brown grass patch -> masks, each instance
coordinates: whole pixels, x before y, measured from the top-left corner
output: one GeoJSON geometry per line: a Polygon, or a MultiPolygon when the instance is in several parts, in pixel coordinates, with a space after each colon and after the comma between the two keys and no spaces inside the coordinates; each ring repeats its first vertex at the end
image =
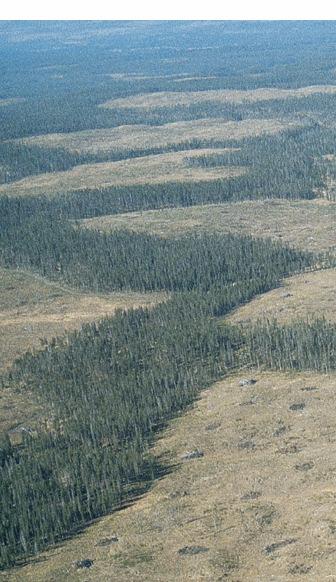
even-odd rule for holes
{"type": "Polygon", "coordinates": [[[201,232],[234,233],[241,235],[249,234],[258,237],[269,237],[299,248],[303,250],[320,252],[335,249],[336,245],[336,232],[335,228],[336,214],[336,204],[324,200],[296,201],[273,199],[274,200],[248,201],[210,205],[194,206],[186,208],[172,208],[105,216],[83,220],[81,225],[107,232],[119,228],[126,228],[139,232],[147,232],[166,237],[175,236],[196,231],[201,232]]]}
{"type": "Polygon", "coordinates": [[[174,152],[129,159],[121,161],[79,165],[68,171],[49,173],[28,177],[10,184],[0,185],[0,194],[5,194],[9,196],[48,195],[52,196],[61,193],[80,190],[119,186],[147,184],[158,184],[168,182],[197,182],[202,181],[206,182],[238,176],[244,173],[246,169],[232,166],[209,168],[190,167],[187,163],[188,158],[211,154],[225,152],[225,149],[202,149],[186,151],[174,152]]]}
{"type": "Polygon", "coordinates": [[[296,89],[262,88],[251,90],[214,90],[182,92],[161,92],[142,94],[123,98],[113,99],[101,104],[101,107],[121,109],[128,108],[138,108],[147,109],[180,106],[186,106],[203,102],[224,103],[234,103],[238,104],[249,103],[279,99],[302,98],[316,94],[332,94],[336,93],[336,85],[317,85],[315,86],[309,86],[296,89]]]}
{"type": "Polygon", "coordinates": [[[336,269],[328,269],[319,271],[304,273],[284,280],[281,287],[257,297],[253,300],[245,305],[239,308],[226,319],[232,323],[246,323],[260,319],[267,318],[275,318],[281,323],[289,323],[296,319],[311,317],[324,317],[336,324],[336,269]]]}
{"type": "Polygon", "coordinates": [[[1,283],[0,310],[0,341],[1,363],[4,366],[12,362],[18,356],[31,349],[38,348],[41,344],[40,339],[57,337],[67,331],[71,331],[78,328],[84,323],[99,319],[112,314],[118,309],[147,305],[151,306],[164,299],[166,294],[160,293],[116,292],[108,294],[88,294],[71,289],[49,281],[41,277],[26,272],[0,269],[1,283]]]}
{"type": "Polygon", "coordinates": [[[242,376],[233,376],[214,385],[211,390],[205,391],[196,406],[183,417],[173,421],[161,440],[155,445],[155,454],[179,465],[173,473],[156,483],[152,491],[132,506],[100,520],[78,537],[41,555],[40,561],[3,575],[4,581],[44,582],[51,579],[60,582],[82,580],[101,582],[152,581],[163,582],[202,580],[210,582],[247,580],[251,582],[279,580],[325,580],[333,576],[336,569],[334,542],[336,523],[334,508],[336,495],[334,449],[336,426],[334,410],[336,403],[335,376],[304,373],[298,374],[246,372],[258,380],[254,386],[242,388],[237,383],[242,376]],[[202,458],[186,461],[181,460],[183,453],[199,448],[205,453],[202,458]],[[74,562],[86,558],[93,560],[91,569],[77,571],[74,562]],[[182,555],[179,550],[196,546],[204,550],[195,555],[182,555]],[[296,403],[303,403],[304,409],[295,411],[289,408],[296,403]],[[118,541],[107,541],[116,536],[118,541]]]}
{"type": "MultiPolygon", "coordinates": [[[[108,315],[112,314],[118,309],[143,306],[151,306],[165,299],[166,295],[158,293],[139,293],[127,292],[113,293],[106,295],[80,293],[26,272],[0,269],[1,284],[0,307],[0,368],[8,369],[14,360],[28,351],[42,349],[46,338],[50,340],[65,333],[80,328],[83,324],[99,320],[108,315]]],[[[38,418],[41,409],[34,400],[31,394],[13,394],[5,390],[0,393],[0,431],[9,429],[13,425],[38,418]]]]}
{"type": "Polygon", "coordinates": [[[13,141],[19,143],[41,147],[54,148],[63,148],[73,153],[94,154],[118,151],[134,151],[159,147],[167,147],[187,142],[193,140],[238,140],[247,137],[253,137],[264,134],[270,135],[298,126],[298,124],[290,121],[274,119],[249,119],[237,122],[225,120],[221,119],[204,119],[171,123],[159,126],[139,125],[125,125],[110,129],[98,129],[67,133],[60,133],[35,136],[13,141]]]}

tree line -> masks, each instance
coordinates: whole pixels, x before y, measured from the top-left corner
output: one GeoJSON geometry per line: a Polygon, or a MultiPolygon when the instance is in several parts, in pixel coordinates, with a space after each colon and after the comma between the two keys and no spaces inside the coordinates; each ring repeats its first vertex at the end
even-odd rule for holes
{"type": "MultiPolygon", "coordinates": [[[[170,182],[156,185],[151,184],[85,189],[72,192],[64,191],[51,198],[47,196],[11,198],[0,196],[0,207],[1,215],[14,214],[23,221],[27,215],[46,213],[53,219],[64,218],[78,219],[110,214],[168,207],[235,201],[247,199],[279,198],[290,199],[313,199],[318,191],[323,189],[327,179],[332,175],[331,165],[323,161],[323,157],[334,153],[335,131],[324,129],[317,125],[311,125],[272,136],[266,136],[235,141],[194,141],[174,146],[141,151],[117,152],[106,154],[106,159],[118,159],[167,151],[192,147],[196,149],[206,146],[216,147],[236,147],[240,150],[220,154],[215,152],[209,155],[186,159],[189,166],[213,167],[224,166],[241,166],[246,168],[246,174],[230,179],[219,179],[206,183],[202,181],[190,183],[170,182]]],[[[75,160],[89,161],[88,158],[68,154],[62,155],[56,149],[48,162],[48,155],[43,159],[43,148],[38,154],[37,160],[41,160],[41,168],[49,164],[62,164],[71,167],[75,160]]],[[[21,171],[25,173],[29,166],[29,160],[26,167],[23,162],[21,171]]],[[[14,147],[13,160],[15,161],[17,154],[14,147]]],[[[29,159],[29,147],[26,153],[29,159]]],[[[32,148],[33,152],[40,148],[32,148]]]]}
{"type": "Polygon", "coordinates": [[[190,404],[199,390],[238,365],[244,339],[239,329],[217,324],[217,318],[259,293],[274,287],[284,275],[313,265],[315,257],[272,243],[245,237],[205,235],[165,241],[158,237],[121,232],[106,236],[58,223],[37,222],[35,217],[17,228],[17,216],[8,217],[2,248],[4,264],[30,268],[87,289],[163,289],[176,291],[171,300],[152,309],[122,311],[98,324],[90,324],[64,338],[52,340],[42,352],[23,356],[2,380],[3,385],[31,391],[44,403],[47,421],[34,436],[27,432],[24,445],[16,448],[4,434],[1,445],[1,540],[0,552],[2,566],[6,567],[75,531],[93,518],[112,510],[133,492],[138,483],[156,475],[157,468],[146,452],[154,434],[170,417],[190,404]],[[59,262],[61,270],[53,270],[59,262]]]}

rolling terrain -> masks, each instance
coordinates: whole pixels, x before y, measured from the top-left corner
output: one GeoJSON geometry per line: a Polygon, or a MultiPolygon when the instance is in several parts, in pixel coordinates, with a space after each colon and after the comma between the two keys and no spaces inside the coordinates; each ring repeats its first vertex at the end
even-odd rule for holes
{"type": "Polygon", "coordinates": [[[9,581],[27,580],[37,582],[48,580],[89,580],[106,581],[151,580],[166,581],[194,579],[201,580],[269,580],[271,576],[284,580],[326,580],[335,567],[334,537],[335,461],[334,439],[335,423],[333,408],[336,380],[334,375],[270,373],[251,370],[257,383],[251,387],[239,387],[240,374],[219,382],[203,393],[194,409],[172,423],[162,439],[155,446],[155,453],[170,463],[173,472],[164,478],[141,500],[92,526],[77,539],[41,555],[39,561],[2,577],[9,581]],[[77,560],[86,558],[93,560],[93,566],[84,574],[74,566],[77,560]],[[182,459],[187,451],[202,451],[200,458],[182,459]],[[293,408],[299,403],[302,408],[293,408]]]}
{"type": "MultiPolygon", "coordinates": [[[[202,149],[147,156],[133,159],[131,163],[127,160],[115,162],[103,162],[95,164],[85,164],[77,166],[68,171],[43,174],[25,178],[17,182],[0,186],[0,195],[15,196],[43,195],[52,196],[66,192],[80,190],[118,186],[134,186],[144,184],[160,184],[171,181],[176,182],[209,182],[220,179],[227,179],[243,174],[246,169],[232,167],[222,168],[200,168],[188,167],[187,160],[195,157],[212,153],[212,149],[202,149]]],[[[222,149],[215,152],[222,153],[222,149]]]]}
{"type": "Polygon", "coordinates": [[[299,128],[301,123],[275,119],[265,119],[259,120],[247,119],[240,121],[229,121],[220,118],[218,119],[199,119],[190,121],[169,123],[157,126],[141,125],[126,125],[109,129],[100,129],[60,134],[50,134],[26,138],[12,142],[41,147],[62,148],[73,153],[79,152],[85,154],[100,154],[108,152],[134,152],[154,148],[168,148],[172,145],[178,152],[178,148],[193,141],[232,141],[259,135],[271,135],[285,130],[299,128]]]}
{"type": "Polygon", "coordinates": [[[87,228],[97,229],[102,232],[110,232],[116,229],[127,229],[137,232],[145,232],[154,234],[164,237],[178,236],[192,232],[216,232],[249,235],[274,239],[304,250],[319,252],[334,252],[336,247],[336,207],[334,203],[319,198],[309,201],[284,201],[279,199],[258,201],[244,201],[231,204],[193,206],[185,208],[164,209],[105,216],[101,216],[83,220],[81,224],[87,228]]]}
{"type": "Polygon", "coordinates": [[[0,497],[0,579],[9,582],[202,581],[327,581],[335,578],[335,432],[334,407],[336,380],[336,203],[335,199],[336,87],[332,23],[110,22],[59,22],[0,24],[1,53],[6,67],[0,103],[0,366],[0,478],[3,488],[0,497]]]}
{"type": "MultiPolygon", "coordinates": [[[[271,575],[283,580],[326,580],[335,567],[335,554],[333,550],[334,522],[333,514],[335,461],[334,442],[335,421],[333,411],[336,378],[334,374],[271,372],[254,368],[245,368],[203,391],[198,401],[184,416],[173,420],[153,448],[154,455],[172,471],[156,483],[151,491],[120,511],[93,524],[80,536],[45,553],[25,567],[0,576],[4,580],[17,581],[23,578],[29,581],[60,580],[84,580],[83,573],[75,568],[78,559],[91,559],[94,565],[85,573],[85,580],[185,580],[191,577],[208,580],[268,580],[271,575]],[[254,378],[253,385],[239,386],[243,378],[254,378]]],[[[330,270],[292,277],[285,281],[285,287],[271,292],[238,309],[228,320],[239,323],[266,316],[289,322],[295,317],[325,316],[333,320],[336,309],[335,270],[330,270]]]]}
{"type": "MultiPolygon", "coordinates": [[[[166,298],[159,294],[122,293],[98,294],[81,293],[68,287],[62,286],[32,273],[1,268],[0,331],[1,372],[8,370],[15,360],[27,352],[43,350],[47,344],[69,332],[79,329],[86,323],[100,320],[118,310],[154,305],[166,298]]],[[[0,395],[0,431],[4,432],[22,426],[34,427],[41,422],[45,415],[44,407],[33,394],[18,390],[3,389],[0,395]]]]}
{"type": "Polygon", "coordinates": [[[220,103],[236,103],[240,104],[281,99],[302,98],[316,94],[333,94],[336,90],[336,86],[312,86],[289,90],[276,88],[272,89],[264,88],[248,91],[231,91],[227,90],[217,91],[187,92],[164,92],[133,96],[132,98],[117,99],[106,102],[101,106],[107,108],[152,108],[171,107],[175,105],[189,105],[193,103],[207,102],[220,103]]]}
{"type": "Polygon", "coordinates": [[[64,334],[65,331],[71,331],[90,321],[97,321],[119,309],[135,308],[139,306],[150,306],[164,299],[163,295],[158,294],[122,293],[112,293],[108,295],[98,294],[81,293],[71,288],[61,286],[51,281],[28,272],[1,269],[2,292],[0,302],[0,325],[1,367],[9,366],[19,356],[26,351],[35,349],[44,344],[45,340],[50,340],[64,334]]]}

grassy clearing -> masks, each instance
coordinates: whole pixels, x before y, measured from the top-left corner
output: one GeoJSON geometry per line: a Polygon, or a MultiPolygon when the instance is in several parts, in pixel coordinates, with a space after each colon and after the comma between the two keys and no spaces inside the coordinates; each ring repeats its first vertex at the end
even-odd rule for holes
{"type": "MultiPolygon", "coordinates": [[[[0,367],[7,370],[14,360],[27,351],[42,349],[47,339],[63,335],[67,331],[72,331],[91,321],[98,321],[107,315],[111,315],[116,309],[122,309],[144,305],[153,305],[165,298],[164,294],[154,293],[112,293],[108,295],[98,295],[80,293],[25,272],[0,269],[1,284],[0,307],[0,367]]],[[[28,422],[30,426],[40,420],[43,412],[40,406],[33,398],[32,394],[11,391],[5,389],[0,392],[0,433],[20,424],[28,422]]]]}
{"type": "Polygon", "coordinates": [[[212,205],[195,206],[184,208],[172,208],[105,216],[83,220],[81,224],[86,227],[108,232],[118,228],[126,228],[139,232],[147,232],[166,237],[174,236],[197,231],[201,232],[234,233],[241,235],[250,234],[257,237],[267,237],[284,242],[304,250],[319,252],[336,249],[336,241],[335,223],[336,217],[336,205],[325,200],[295,201],[271,199],[273,200],[258,200],[212,205]]]}
{"type": "Polygon", "coordinates": [[[7,366],[16,358],[27,350],[38,348],[41,344],[41,339],[51,339],[69,331],[79,328],[82,324],[95,320],[97,321],[107,315],[111,315],[116,309],[120,309],[145,305],[153,305],[164,298],[164,294],[156,293],[145,293],[125,292],[106,294],[87,294],[75,291],[26,272],[0,269],[1,285],[0,308],[0,349],[2,366],[7,366]]]}
{"type": "Polygon", "coordinates": [[[158,148],[181,144],[193,140],[235,140],[262,135],[271,135],[298,126],[298,124],[293,122],[275,119],[263,119],[257,120],[249,119],[236,122],[219,119],[203,119],[164,124],[159,126],[139,125],[126,125],[110,129],[99,129],[68,133],[60,133],[29,137],[21,140],[14,140],[14,143],[22,143],[26,145],[51,148],[63,148],[72,153],[91,154],[102,154],[115,151],[119,152],[149,149],[154,146],[158,148]]]}
{"type": "Polygon", "coordinates": [[[0,575],[0,580],[43,582],[47,580],[68,581],[148,581],[169,582],[194,579],[210,581],[231,580],[265,581],[273,577],[280,580],[326,580],[336,568],[334,541],[336,526],[334,503],[336,493],[334,447],[336,424],[334,412],[336,377],[307,373],[293,374],[246,371],[214,385],[211,390],[205,391],[196,406],[181,418],[174,420],[154,449],[157,456],[175,465],[174,472],[155,484],[151,492],[131,506],[94,524],[80,536],[41,555],[24,567],[0,575]],[[247,374],[258,380],[253,386],[240,387],[238,381],[247,374]],[[77,570],[74,563],[87,558],[94,561],[90,569],[77,570]],[[203,452],[203,457],[182,461],[183,454],[197,449],[203,452]],[[301,409],[290,409],[296,403],[302,404],[301,409]]]}
{"type": "Polygon", "coordinates": [[[134,96],[110,100],[102,104],[101,107],[108,108],[116,108],[120,109],[131,108],[147,109],[179,106],[183,105],[186,106],[203,102],[224,103],[231,103],[240,104],[279,99],[302,98],[315,94],[332,94],[336,93],[336,85],[319,85],[292,89],[268,88],[263,88],[252,90],[215,90],[201,91],[179,92],[160,92],[136,95],[134,96]]]}
{"type": "Polygon", "coordinates": [[[275,318],[281,323],[290,323],[294,319],[312,317],[324,317],[336,324],[336,269],[325,270],[301,274],[284,280],[282,287],[271,291],[256,298],[247,304],[239,308],[227,318],[232,323],[246,323],[255,321],[261,318],[275,318]]]}
{"type": "Polygon", "coordinates": [[[200,149],[145,156],[121,161],[79,165],[68,171],[49,173],[33,176],[8,184],[0,186],[0,195],[5,194],[9,196],[47,195],[52,196],[61,193],[79,190],[119,186],[147,184],[158,184],[172,181],[177,182],[204,182],[235,177],[243,174],[246,169],[232,166],[228,167],[202,168],[188,166],[187,159],[193,157],[208,155],[214,152],[223,153],[225,149],[200,149]]]}

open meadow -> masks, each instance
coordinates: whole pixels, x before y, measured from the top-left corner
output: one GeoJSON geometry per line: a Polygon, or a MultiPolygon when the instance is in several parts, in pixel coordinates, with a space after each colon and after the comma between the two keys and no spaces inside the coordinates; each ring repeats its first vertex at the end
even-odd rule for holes
{"type": "Polygon", "coordinates": [[[249,201],[209,205],[193,206],[186,208],[172,208],[103,216],[84,220],[80,223],[83,227],[96,229],[102,232],[110,232],[116,229],[127,229],[137,232],[144,232],[158,235],[164,237],[171,237],[185,235],[192,232],[205,233],[228,233],[268,238],[283,242],[306,251],[325,252],[335,252],[336,246],[336,205],[332,202],[321,199],[309,201],[288,201],[273,199],[275,200],[249,201]]]}
{"type": "Polygon", "coordinates": [[[229,121],[221,118],[217,119],[200,119],[189,121],[180,121],[156,126],[146,125],[125,125],[109,129],[96,129],[79,132],[51,134],[30,137],[19,140],[15,143],[48,148],[63,148],[71,153],[92,154],[101,154],[109,152],[134,152],[156,148],[165,148],[174,147],[177,151],[180,146],[195,141],[215,142],[240,140],[245,138],[276,134],[282,131],[300,127],[300,123],[284,119],[264,119],[260,120],[248,119],[240,121],[229,121]]]}
{"type": "Polygon", "coordinates": [[[15,196],[31,196],[42,195],[53,196],[78,190],[132,185],[133,186],[145,184],[163,184],[167,182],[209,182],[221,179],[226,179],[241,175],[245,172],[245,168],[230,167],[208,168],[189,167],[188,159],[213,153],[222,153],[226,151],[222,149],[203,149],[159,154],[113,162],[102,162],[94,164],[84,164],[77,166],[70,170],[62,172],[49,173],[28,177],[13,183],[0,186],[0,195],[15,196]]]}
{"type": "Polygon", "coordinates": [[[185,92],[164,92],[133,96],[129,98],[114,99],[103,104],[102,107],[109,108],[141,108],[146,109],[155,108],[172,107],[176,105],[190,105],[194,103],[206,102],[219,103],[252,103],[262,101],[275,100],[297,99],[316,94],[334,94],[336,91],[336,86],[324,86],[301,87],[296,89],[262,88],[254,90],[243,91],[239,90],[220,90],[185,92]]]}

